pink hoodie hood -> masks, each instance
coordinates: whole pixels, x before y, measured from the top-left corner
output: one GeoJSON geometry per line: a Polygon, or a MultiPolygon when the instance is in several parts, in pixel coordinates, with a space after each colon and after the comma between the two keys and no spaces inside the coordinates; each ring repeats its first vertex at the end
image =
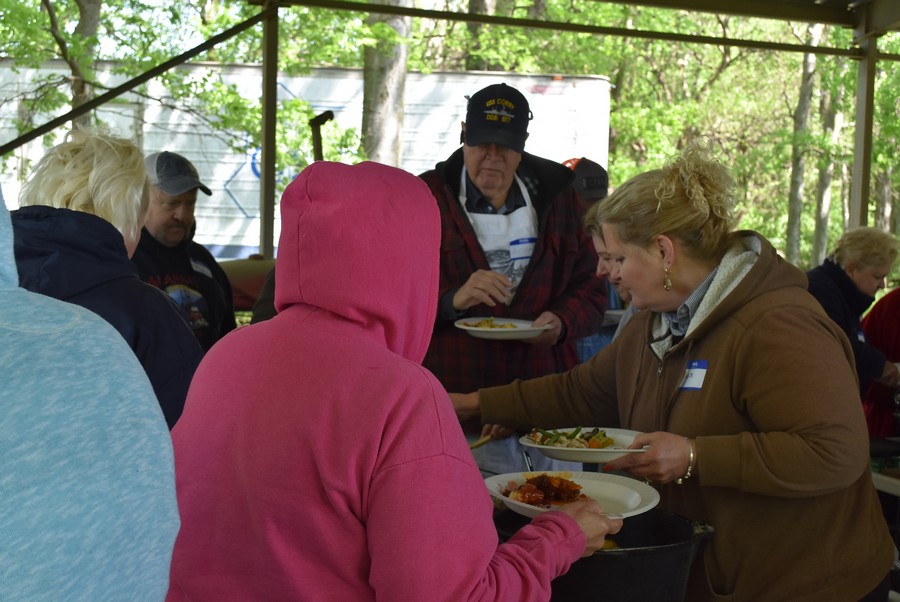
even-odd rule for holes
{"type": "Polygon", "coordinates": [[[286,189],[281,200],[282,229],[276,266],[275,308],[281,312],[293,306],[306,305],[317,311],[325,311],[359,328],[359,334],[373,339],[399,355],[419,364],[423,359],[431,337],[435,319],[439,270],[440,217],[435,200],[426,185],[418,178],[402,170],[373,162],[366,162],[353,166],[329,162],[317,162],[306,168],[286,189]],[[402,234],[396,232],[398,220],[403,222],[402,234]]]}

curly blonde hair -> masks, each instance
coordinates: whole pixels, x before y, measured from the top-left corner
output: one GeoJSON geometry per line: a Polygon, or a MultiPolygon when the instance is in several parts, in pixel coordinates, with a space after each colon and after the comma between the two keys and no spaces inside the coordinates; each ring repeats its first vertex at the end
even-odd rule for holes
{"type": "Polygon", "coordinates": [[[734,222],[733,180],[726,167],[711,157],[709,145],[703,142],[692,142],[663,168],[641,173],[617,188],[608,198],[592,207],[585,217],[585,228],[591,235],[601,235],[602,224],[611,225],[622,242],[644,246],[649,245],[657,236],[664,234],[681,242],[689,254],[700,260],[720,259],[729,245],[734,222]]]}
{"type": "Polygon", "coordinates": [[[149,205],[149,186],[142,152],[132,141],[103,133],[84,130],[75,130],[68,133],[63,142],[49,150],[34,167],[19,194],[19,207],[39,205],[70,209],[95,215],[111,223],[126,239],[139,237],[149,205]]]}

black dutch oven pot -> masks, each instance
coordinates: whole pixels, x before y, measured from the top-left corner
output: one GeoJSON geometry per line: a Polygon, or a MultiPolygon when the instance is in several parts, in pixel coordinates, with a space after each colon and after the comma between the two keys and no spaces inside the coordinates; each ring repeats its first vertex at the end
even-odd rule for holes
{"type": "MultiPolygon", "coordinates": [[[[713,530],[708,524],[696,522],[659,508],[655,508],[645,513],[625,519],[621,531],[610,537],[619,548],[599,551],[589,557],[576,561],[567,573],[553,581],[551,602],[681,602],[684,598],[691,565],[713,530]]],[[[510,510],[498,510],[493,517],[501,540],[508,539],[531,520],[510,510]]]]}

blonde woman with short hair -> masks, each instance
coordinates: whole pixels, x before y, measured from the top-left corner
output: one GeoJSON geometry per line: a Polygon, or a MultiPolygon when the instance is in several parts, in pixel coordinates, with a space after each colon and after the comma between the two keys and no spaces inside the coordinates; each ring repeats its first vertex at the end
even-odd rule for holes
{"type": "Polygon", "coordinates": [[[50,149],[34,167],[19,196],[19,207],[40,205],[77,211],[97,216],[112,224],[123,237],[129,257],[134,253],[149,206],[149,189],[142,151],[128,139],[76,129],[68,134],[64,142],[50,149]]]}
{"type": "Polygon", "coordinates": [[[190,381],[203,353],[191,330],[169,297],[163,292],[139,279],[129,258],[138,244],[149,201],[149,190],[142,152],[132,141],[99,132],[78,130],[68,134],[62,143],[50,149],[34,167],[20,193],[20,209],[12,212],[15,257],[21,286],[26,289],[85,307],[110,322],[127,341],[145,369],[170,429],[180,416],[190,381]]]}

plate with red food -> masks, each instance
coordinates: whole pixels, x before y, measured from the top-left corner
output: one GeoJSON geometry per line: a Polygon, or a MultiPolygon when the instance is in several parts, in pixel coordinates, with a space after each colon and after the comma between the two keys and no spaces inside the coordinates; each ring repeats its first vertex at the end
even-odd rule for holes
{"type": "Polygon", "coordinates": [[[521,437],[520,442],[523,446],[534,448],[549,458],[567,461],[602,464],[631,453],[643,452],[644,448],[628,449],[639,432],[625,429],[597,427],[574,427],[558,429],[533,429],[531,433],[521,437]]]}
{"type": "Polygon", "coordinates": [[[596,500],[607,514],[623,518],[638,515],[655,507],[659,501],[659,494],[652,486],[633,478],[613,474],[565,471],[532,472],[509,473],[488,477],[485,481],[491,495],[500,500],[510,509],[517,513],[530,518],[580,499],[589,498],[596,500]]]}
{"type": "Polygon", "coordinates": [[[479,318],[461,318],[453,322],[455,326],[465,331],[470,335],[477,338],[501,340],[520,340],[532,338],[551,328],[550,324],[538,327],[533,327],[531,321],[518,319],[487,317],[479,318]]]}

